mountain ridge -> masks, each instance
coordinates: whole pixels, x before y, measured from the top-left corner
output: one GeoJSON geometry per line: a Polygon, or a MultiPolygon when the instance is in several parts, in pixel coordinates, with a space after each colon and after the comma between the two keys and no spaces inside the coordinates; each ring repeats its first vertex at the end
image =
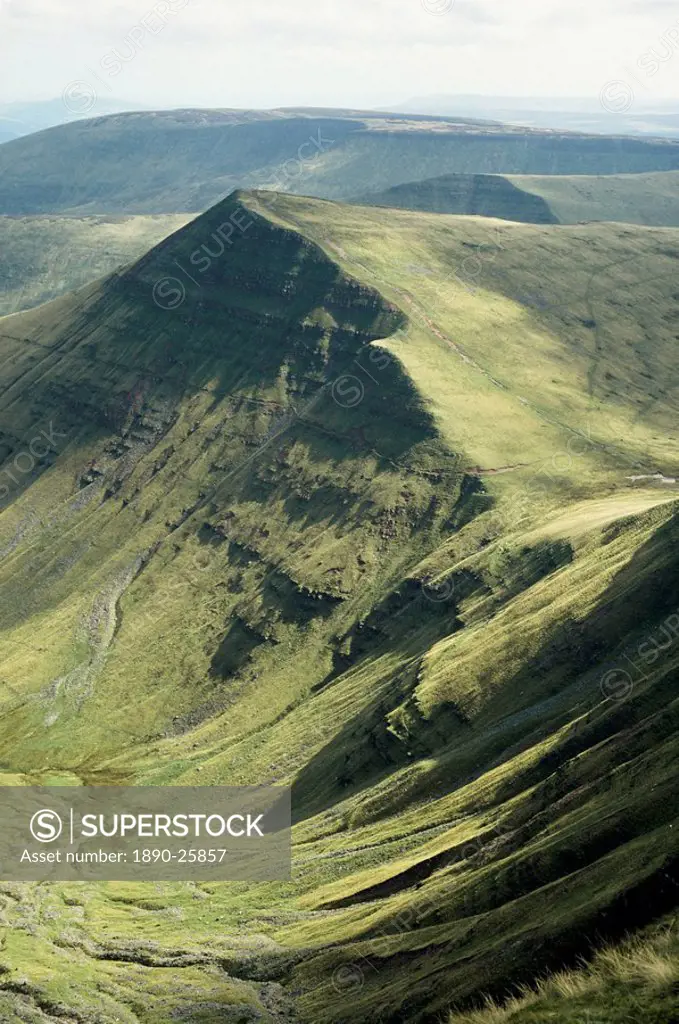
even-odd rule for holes
{"type": "Polygon", "coordinates": [[[623,175],[532,176],[528,175],[450,175],[399,185],[380,193],[368,194],[354,199],[358,203],[438,213],[488,216],[531,223],[580,223],[598,221],[614,221],[665,227],[679,226],[679,174],[670,171],[649,174],[623,175]]]}
{"type": "Polygon", "coordinates": [[[181,111],[135,112],[75,122],[4,144],[0,150],[0,213],[24,215],[65,212],[74,214],[135,213],[147,214],[201,212],[236,188],[264,188],[339,199],[445,173],[581,174],[660,171],[679,168],[679,141],[532,131],[488,123],[471,124],[439,118],[422,119],[376,112],[346,117],[293,112],[181,111]],[[47,158],[51,169],[48,175],[34,171],[39,161],[47,158]]]}
{"type": "Polygon", "coordinates": [[[151,1024],[200,1012],[207,1024],[227,1018],[338,1024],[376,1019],[428,1022],[587,956],[601,942],[662,917],[678,900],[676,785],[677,558],[679,498],[675,483],[630,482],[630,475],[677,471],[674,270],[678,231],[614,225],[554,226],[383,210],[265,192],[236,192],[122,270],[38,309],[0,320],[0,442],[4,444],[0,579],[0,759],[3,781],[203,785],[275,782],[292,785],[295,823],[292,881],[261,885],[0,886],[8,929],[0,963],[0,1013],[151,1024]]]}

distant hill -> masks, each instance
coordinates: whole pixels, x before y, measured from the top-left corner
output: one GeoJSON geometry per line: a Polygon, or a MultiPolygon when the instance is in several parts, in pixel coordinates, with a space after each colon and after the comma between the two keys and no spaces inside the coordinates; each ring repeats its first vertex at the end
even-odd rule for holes
{"type": "Polygon", "coordinates": [[[398,109],[413,113],[452,116],[463,113],[470,117],[489,118],[507,123],[545,129],[616,134],[679,137],[679,100],[659,100],[652,103],[643,102],[641,96],[632,102],[633,79],[627,83],[624,79],[602,84],[602,95],[595,97],[519,97],[441,94],[414,98],[398,105],[398,109]],[[606,108],[606,84],[611,86],[610,108],[606,108]]]}
{"type": "Polygon", "coordinates": [[[550,132],[464,119],[353,111],[303,110],[264,111],[188,110],[120,114],[64,125],[0,146],[0,213],[19,215],[62,212],[85,214],[112,213],[165,213],[203,210],[237,187],[273,188],[279,191],[341,199],[447,173],[480,174],[611,174],[679,169],[679,142],[550,132]]]}
{"type": "Polygon", "coordinates": [[[585,175],[560,176],[502,175],[448,175],[399,185],[383,191],[360,196],[354,201],[364,204],[438,213],[473,214],[533,223],[575,223],[593,221],[616,221],[658,226],[679,226],[679,171],[644,174],[599,176],[585,175]]]}
{"type": "Polygon", "coordinates": [[[476,175],[451,174],[416,182],[404,183],[382,192],[370,193],[355,200],[359,204],[406,209],[429,213],[480,215],[516,221],[535,223],[558,223],[557,218],[543,198],[514,184],[507,176],[482,174],[476,175]]]}
{"type": "Polygon", "coordinates": [[[190,216],[174,214],[162,216],[94,217],[84,218],[56,216],[16,217],[0,217],[0,250],[3,256],[0,266],[0,316],[32,307],[83,285],[138,257],[163,238],[182,227],[190,216]]]}
{"type": "MultiPolygon", "coordinates": [[[[78,120],[115,113],[144,109],[140,104],[128,101],[95,96],[94,90],[90,93],[85,86],[85,92],[74,92],[73,97],[66,96],[44,101],[30,101],[6,103],[0,103],[0,143],[52,127],[78,120]]],[[[74,83],[76,89],[84,83],[74,83]]]]}
{"type": "MultiPolygon", "coordinates": [[[[571,224],[595,221],[616,221],[657,226],[679,226],[679,172],[655,172],[650,174],[598,176],[557,176],[449,175],[401,185],[354,199],[356,204],[443,214],[478,215],[534,224],[571,224]]],[[[0,216],[0,246],[4,257],[0,272],[0,316],[32,307],[89,282],[142,254],[146,249],[185,224],[192,214],[120,215],[60,215],[0,216]]]]}

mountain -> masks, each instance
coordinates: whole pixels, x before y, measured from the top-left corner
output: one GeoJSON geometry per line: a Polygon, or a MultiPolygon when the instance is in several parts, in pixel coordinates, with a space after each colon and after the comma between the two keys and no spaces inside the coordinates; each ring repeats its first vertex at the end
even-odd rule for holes
{"type": "MultiPolygon", "coordinates": [[[[197,111],[131,114],[94,120],[36,135],[2,151],[7,159],[0,201],[11,214],[0,217],[0,239],[6,259],[0,278],[0,315],[26,309],[89,282],[136,256],[190,219],[191,213],[97,213],[103,209],[201,210],[241,181],[273,185],[291,192],[346,193],[345,180],[363,186],[366,180],[404,175],[402,168],[420,169],[489,158],[501,168],[516,159],[535,161],[552,137],[542,133],[507,135],[505,127],[487,122],[439,121],[402,115],[381,116],[358,111],[197,111]],[[52,179],[42,172],[44,157],[54,169],[52,179]]],[[[679,225],[679,170],[649,173],[545,175],[458,173],[406,182],[353,197],[355,203],[441,213],[481,215],[531,223],[572,223],[611,220],[661,226],[679,225]]],[[[612,145],[623,162],[648,151],[667,162],[677,147],[618,139],[595,140],[565,135],[549,154],[547,163],[585,159],[597,167],[607,165],[612,145]]]]}
{"type": "Polygon", "coordinates": [[[144,109],[140,104],[111,98],[98,97],[93,88],[85,83],[75,82],[72,87],[72,95],[68,92],[62,97],[46,101],[26,101],[0,104],[0,142],[4,142],[52,127],[89,117],[144,109]]]}
{"type": "Polygon", "coordinates": [[[431,179],[407,183],[357,198],[356,203],[439,213],[481,215],[531,223],[578,223],[594,221],[616,221],[658,226],[679,226],[679,172],[661,172],[649,174],[617,175],[530,176],[492,175],[446,175],[431,179]]]}
{"type": "Polygon", "coordinates": [[[679,100],[658,100],[649,104],[635,95],[634,73],[625,72],[623,78],[603,83],[599,97],[508,97],[469,95],[436,95],[414,98],[399,105],[398,109],[412,113],[451,116],[462,113],[472,117],[487,118],[510,124],[553,130],[679,138],[679,100]]]}
{"type": "MultiPolygon", "coordinates": [[[[487,993],[499,999],[637,928],[657,928],[678,903],[677,736],[679,468],[676,270],[679,230],[613,224],[535,225],[360,207],[266,192],[237,192],[160,243],[135,264],[37,309],[0,320],[0,438],[3,454],[0,526],[0,762],[3,783],[291,783],[295,818],[293,879],[288,884],[0,885],[5,932],[0,958],[0,1013],[7,1019],[137,1024],[169,1021],[425,1022],[471,1011],[487,993]]],[[[642,981],[617,975],[608,1024],[635,1013],[642,981]]],[[[600,991],[597,962],[555,992],[600,991]]],[[[653,998],[674,1013],[676,990],[659,968],[653,998]]],[[[644,935],[649,958],[665,948],[654,931],[644,935]]],[[[526,994],[521,1021],[536,1020],[526,994]]]]}
{"type": "Polygon", "coordinates": [[[202,212],[235,188],[269,188],[279,191],[342,199],[448,173],[481,174],[606,174],[679,170],[679,142],[550,132],[465,119],[354,111],[316,111],[303,109],[270,111],[185,110],[119,114],[65,125],[7,143],[0,150],[0,214],[29,215],[65,212],[82,215],[118,213],[148,214],[202,212]]]}
{"type": "MultiPolygon", "coordinates": [[[[515,181],[504,175],[472,174],[449,174],[434,178],[401,184],[380,192],[369,193],[353,200],[360,204],[414,210],[424,212],[489,216],[501,219],[540,224],[559,223],[556,215],[544,198],[528,186],[522,188],[523,177],[517,177],[515,181]]],[[[577,176],[567,179],[559,177],[559,181],[579,181],[577,176]]],[[[586,183],[593,179],[589,176],[582,176],[586,183]]]]}
{"type": "Polygon", "coordinates": [[[0,217],[0,247],[4,257],[0,272],[0,317],[32,307],[88,283],[141,256],[153,245],[182,226],[190,219],[189,215],[168,215],[164,216],[72,217],[55,216],[17,217],[0,217]]]}

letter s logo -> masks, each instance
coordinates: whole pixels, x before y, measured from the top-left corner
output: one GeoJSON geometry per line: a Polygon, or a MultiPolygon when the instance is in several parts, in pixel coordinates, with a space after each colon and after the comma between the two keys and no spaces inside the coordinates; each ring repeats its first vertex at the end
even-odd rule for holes
{"type": "Polygon", "coordinates": [[[31,819],[30,826],[30,830],[34,838],[38,841],[44,843],[54,842],[61,834],[63,828],[63,824],[59,815],[54,811],[48,809],[44,809],[35,813],[31,819]]]}
{"type": "Polygon", "coordinates": [[[343,375],[336,379],[332,386],[332,396],[337,405],[346,409],[350,409],[355,407],[360,404],[365,395],[365,389],[362,381],[352,375],[343,375]]]}
{"type": "Polygon", "coordinates": [[[178,308],[184,301],[186,297],[186,290],[183,284],[178,278],[172,277],[166,277],[156,282],[153,289],[153,300],[158,307],[165,310],[172,310],[178,308]]]}

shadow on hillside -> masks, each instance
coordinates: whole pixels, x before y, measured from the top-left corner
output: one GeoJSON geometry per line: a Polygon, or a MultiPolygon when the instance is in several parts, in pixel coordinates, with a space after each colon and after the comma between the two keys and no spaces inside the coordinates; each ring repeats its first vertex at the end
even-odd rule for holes
{"type": "MultiPolygon", "coordinates": [[[[293,805],[301,818],[365,790],[410,761],[408,750],[438,761],[438,765],[404,791],[401,786],[397,800],[415,801],[460,788],[539,741],[544,735],[568,722],[577,708],[578,716],[613,697],[604,714],[587,721],[548,755],[497,790],[498,805],[539,782],[569,758],[620,731],[633,728],[641,719],[663,705],[666,695],[662,685],[645,692],[643,684],[657,667],[663,673],[659,652],[679,649],[679,577],[676,554],[679,537],[679,515],[658,529],[615,576],[595,608],[584,619],[564,618],[544,639],[538,653],[527,660],[521,671],[507,678],[494,698],[503,710],[496,723],[482,733],[449,703],[440,705],[427,720],[416,717],[406,745],[387,733],[387,716],[406,699],[415,686],[397,687],[381,704],[359,714],[298,774],[293,789],[293,805]],[[540,716],[535,716],[520,694],[530,692],[536,678],[541,680],[540,716]],[[625,683],[631,677],[631,693],[606,693],[606,679],[614,681],[621,665],[625,683]],[[600,665],[602,673],[593,675],[592,690],[583,707],[582,689],[573,685],[600,665]],[[507,695],[514,697],[514,709],[507,712],[507,695]]],[[[393,629],[405,654],[409,629],[417,636],[416,616],[412,611],[393,629]]],[[[372,642],[391,650],[396,639],[376,629],[361,652],[367,657],[372,642]]],[[[420,633],[419,657],[429,649],[434,630],[420,633]]],[[[604,533],[605,544],[626,528],[624,522],[611,525],[604,533]]],[[[381,814],[393,813],[397,808],[386,801],[381,814]]],[[[451,631],[449,621],[443,619],[441,635],[451,631]]],[[[380,612],[377,608],[371,619],[379,624],[380,612]]]]}
{"type": "MultiPolygon", "coordinates": [[[[91,444],[108,436],[114,479],[103,491],[103,500],[114,499],[130,469],[129,451],[148,456],[179,417],[180,405],[209,387],[213,411],[220,403],[227,418],[240,416],[247,450],[241,463],[225,467],[230,476],[240,472],[252,500],[267,498],[276,482],[260,479],[253,464],[256,459],[268,460],[289,441],[303,436],[311,462],[352,460],[378,453],[383,467],[407,461],[410,451],[437,438],[434,422],[398,362],[369,342],[387,336],[404,323],[404,315],[374,291],[347,277],[320,249],[295,232],[278,227],[251,211],[237,193],[159,245],[131,268],[104,281],[99,289],[64,303],[51,304],[14,322],[13,330],[39,339],[40,360],[28,345],[0,404],[0,429],[21,409],[26,437],[31,438],[36,418],[49,418],[68,441],[70,468],[81,454],[82,470],[74,480],[75,495],[97,478],[91,462],[91,444]],[[262,418],[271,424],[268,435],[261,430],[262,418]]],[[[30,590],[32,615],[56,604],[45,578],[30,590]]],[[[295,514],[311,524],[326,502],[300,503],[295,514]]],[[[2,622],[6,628],[25,617],[26,608],[8,602],[2,622]]],[[[9,503],[30,486],[44,467],[38,463],[35,472],[21,477],[9,503]]],[[[289,494],[287,509],[295,512],[295,496],[289,494]]],[[[88,579],[80,578],[77,585],[84,590],[88,579]]]]}

